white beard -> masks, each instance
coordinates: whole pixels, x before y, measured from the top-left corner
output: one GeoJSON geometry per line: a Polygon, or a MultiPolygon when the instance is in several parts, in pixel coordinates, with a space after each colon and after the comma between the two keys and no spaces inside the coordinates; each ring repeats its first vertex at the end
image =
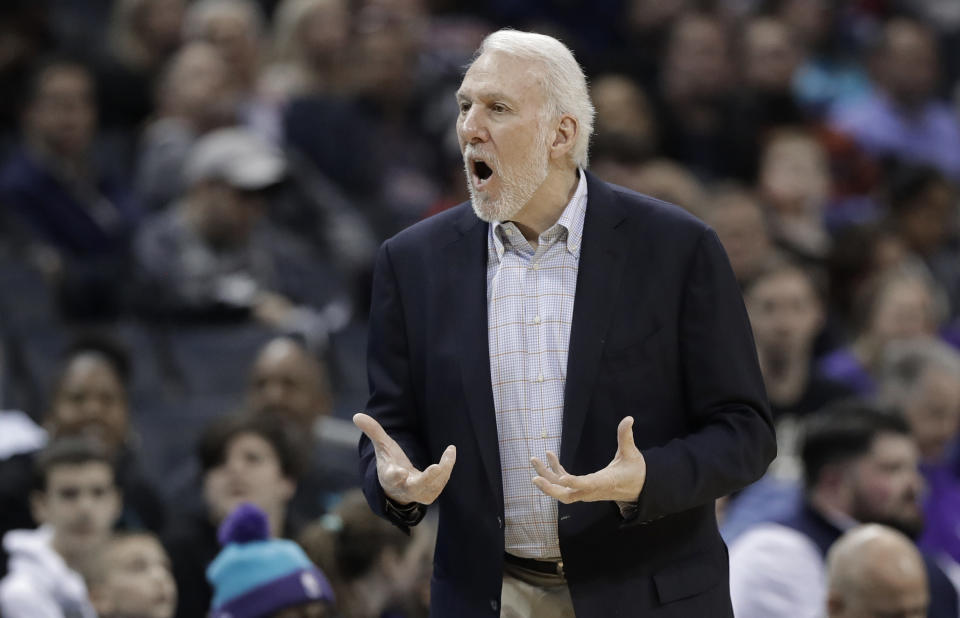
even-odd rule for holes
{"type": "Polygon", "coordinates": [[[547,133],[541,126],[536,139],[535,150],[530,156],[523,159],[514,169],[504,169],[497,158],[469,144],[464,149],[463,156],[467,183],[473,209],[478,218],[486,222],[501,222],[513,219],[530,200],[546,179],[549,172],[547,133]],[[477,191],[472,181],[473,175],[471,159],[474,155],[481,157],[498,178],[500,183],[500,194],[497,199],[483,192],[477,191]]]}

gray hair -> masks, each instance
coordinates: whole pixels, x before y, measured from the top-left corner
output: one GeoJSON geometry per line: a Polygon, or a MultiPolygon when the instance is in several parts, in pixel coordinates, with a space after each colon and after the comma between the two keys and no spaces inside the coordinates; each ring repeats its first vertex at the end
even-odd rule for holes
{"type": "Polygon", "coordinates": [[[593,133],[595,110],[589,95],[586,77],[571,50],[558,40],[547,35],[503,29],[486,36],[477,52],[477,57],[487,52],[498,51],[511,56],[539,62],[544,70],[537,76],[547,99],[547,113],[556,118],[564,114],[572,115],[578,123],[578,131],[571,155],[575,164],[585,169],[589,163],[588,150],[590,137],[593,133]]]}
{"type": "Polygon", "coordinates": [[[948,345],[936,339],[923,337],[904,341],[896,341],[888,344],[884,353],[881,374],[881,396],[884,403],[900,408],[913,396],[922,379],[929,370],[935,368],[948,373],[960,381],[960,353],[948,345]]]}

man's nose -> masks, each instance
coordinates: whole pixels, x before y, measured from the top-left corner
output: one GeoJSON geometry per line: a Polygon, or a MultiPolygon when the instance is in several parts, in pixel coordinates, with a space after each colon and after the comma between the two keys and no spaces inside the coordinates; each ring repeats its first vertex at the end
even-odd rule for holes
{"type": "Polygon", "coordinates": [[[461,117],[460,127],[461,141],[465,143],[480,143],[488,139],[488,134],[487,129],[483,120],[478,106],[474,105],[461,117]]]}

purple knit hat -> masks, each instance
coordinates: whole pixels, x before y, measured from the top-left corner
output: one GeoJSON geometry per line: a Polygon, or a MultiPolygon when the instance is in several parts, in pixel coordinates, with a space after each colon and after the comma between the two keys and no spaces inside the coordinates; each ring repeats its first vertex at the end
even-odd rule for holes
{"type": "Polygon", "coordinates": [[[223,549],[207,570],[207,578],[214,587],[214,595],[211,612],[211,618],[262,618],[282,609],[323,600],[332,605],[335,601],[333,591],[326,577],[307,557],[301,548],[292,541],[280,539],[270,539],[266,515],[255,506],[245,503],[237,507],[221,525],[218,536],[223,549]]]}

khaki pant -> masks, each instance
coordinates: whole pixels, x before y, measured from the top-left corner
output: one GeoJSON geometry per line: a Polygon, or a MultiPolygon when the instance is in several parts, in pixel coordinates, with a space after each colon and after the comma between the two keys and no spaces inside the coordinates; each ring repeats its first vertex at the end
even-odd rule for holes
{"type": "Polygon", "coordinates": [[[558,576],[545,575],[506,562],[504,572],[501,603],[501,618],[575,618],[571,597],[565,580],[558,576]]]}

